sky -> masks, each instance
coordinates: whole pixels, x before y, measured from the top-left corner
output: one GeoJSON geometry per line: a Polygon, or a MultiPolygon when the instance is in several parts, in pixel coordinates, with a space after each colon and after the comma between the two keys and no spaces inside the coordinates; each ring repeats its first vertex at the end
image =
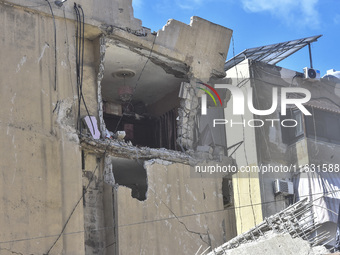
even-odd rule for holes
{"type": "MultiPolygon", "coordinates": [[[[190,25],[190,17],[194,16],[198,16],[220,25],[224,26],[233,30],[234,45],[230,44],[227,60],[246,49],[318,35],[324,35],[312,44],[312,48],[313,68],[320,70],[322,76],[330,69],[334,69],[340,72],[340,0],[222,0],[159,0],[155,1],[149,0],[132,0],[134,11],[134,16],[142,20],[142,26],[149,28],[153,31],[157,31],[165,25],[169,19],[175,19],[190,25]]],[[[308,48],[307,46],[276,65],[296,71],[302,72],[304,67],[310,67],[308,48]]]]}

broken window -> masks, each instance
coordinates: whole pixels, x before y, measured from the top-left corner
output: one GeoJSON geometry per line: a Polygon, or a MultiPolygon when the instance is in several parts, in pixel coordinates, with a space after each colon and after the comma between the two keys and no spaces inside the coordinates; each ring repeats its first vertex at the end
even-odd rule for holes
{"type": "Polygon", "coordinates": [[[305,120],[306,132],[307,137],[331,143],[340,144],[340,114],[336,113],[313,108],[312,110],[308,110],[312,113],[312,116],[305,116],[305,120]]]}
{"type": "Polygon", "coordinates": [[[223,202],[224,208],[231,206],[233,203],[233,193],[232,178],[223,178],[222,182],[222,186],[223,202]]]}

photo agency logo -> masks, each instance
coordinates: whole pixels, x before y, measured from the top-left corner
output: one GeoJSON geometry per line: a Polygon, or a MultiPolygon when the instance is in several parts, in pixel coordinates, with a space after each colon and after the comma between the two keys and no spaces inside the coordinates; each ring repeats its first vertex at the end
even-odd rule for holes
{"type": "MultiPolygon", "coordinates": [[[[265,110],[261,110],[255,109],[253,99],[253,89],[248,87],[246,92],[247,104],[245,104],[245,96],[242,89],[229,84],[215,84],[214,88],[206,83],[198,83],[200,84],[206,87],[206,88],[197,87],[207,93],[205,94],[201,95],[201,115],[207,115],[207,94],[213,99],[215,106],[217,106],[217,103],[212,93],[207,89],[210,89],[217,97],[220,103],[221,107],[223,107],[222,101],[216,89],[226,89],[230,91],[233,100],[232,107],[233,116],[245,115],[245,105],[247,105],[249,111],[253,114],[259,116],[267,116],[273,114],[277,109],[280,102],[281,116],[287,116],[287,106],[298,109],[305,115],[312,115],[305,107],[303,104],[308,102],[311,98],[311,94],[310,91],[304,88],[290,87],[283,87],[281,88],[273,87],[272,92],[272,104],[270,108],[265,110]],[[290,98],[290,94],[299,95],[299,97],[290,98]],[[281,97],[279,101],[279,88],[281,97]]],[[[269,122],[273,128],[275,122],[279,122],[284,127],[296,127],[298,124],[297,120],[293,119],[266,119],[262,118],[258,119],[243,120],[242,122],[237,122],[232,119],[213,119],[213,128],[217,125],[224,125],[228,124],[231,126],[240,125],[254,127],[262,127],[265,122],[269,122]]]]}
{"type": "MultiPolygon", "coordinates": [[[[207,113],[207,95],[205,94],[203,94],[201,98],[201,113],[202,115],[206,115],[207,113]]],[[[197,82],[200,84],[211,90],[217,97],[222,107],[223,107],[222,101],[219,95],[215,89],[209,85],[201,82],[197,82]]],[[[202,90],[208,94],[212,99],[215,105],[216,107],[217,105],[216,101],[214,97],[209,90],[199,87],[197,87],[197,88],[202,90]]]]}

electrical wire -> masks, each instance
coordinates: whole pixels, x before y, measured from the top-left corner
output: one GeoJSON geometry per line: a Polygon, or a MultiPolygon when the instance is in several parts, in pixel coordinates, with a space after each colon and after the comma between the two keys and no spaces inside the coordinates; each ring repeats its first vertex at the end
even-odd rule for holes
{"type": "Polygon", "coordinates": [[[76,66],[77,84],[78,104],[78,117],[77,128],[79,131],[81,127],[80,112],[81,99],[80,86],[80,51],[81,45],[79,45],[81,33],[80,32],[81,30],[80,13],[76,3],[74,3],[74,8],[76,15],[76,66]]]}
{"type": "MultiPolygon", "coordinates": [[[[222,209],[205,212],[190,214],[180,216],[176,216],[179,218],[183,218],[202,215],[203,214],[207,214],[226,211],[235,209],[242,208],[250,207],[251,205],[250,204],[236,207],[230,207],[222,209]]],[[[57,235],[49,235],[36,237],[19,239],[6,241],[0,241],[0,244],[14,243],[18,242],[35,240],[49,238],[61,235],[59,234],[55,234],[57,235]]],[[[150,223],[163,221],[168,220],[175,219],[174,215],[173,217],[170,217],[153,220],[133,223],[120,225],[117,227],[126,227],[150,223]]],[[[66,233],[62,233],[62,235],[71,235],[76,234],[83,233],[86,231],[100,231],[113,228],[116,226],[108,226],[110,227],[105,227],[101,228],[85,230],[77,231],[66,233]]],[[[309,194],[307,195],[299,196],[299,198],[301,198],[318,195],[330,195],[337,192],[340,192],[340,189],[336,189],[338,190],[333,190],[329,192],[321,192],[309,194]]],[[[253,205],[257,206],[267,204],[276,203],[281,201],[285,201],[285,199],[283,200],[276,200],[264,202],[253,204],[253,205]]],[[[313,202],[317,200],[322,198],[324,196],[322,196],[312,201],[313,202]]],[[[81,200],[86,192],[83,192],[83,194],[80,199],[81,200]]],[[[95,172],[93,172],[92,178],[93,177],[95,172]]],[[[94,171],[97,169],[97,166],[96,168],[94,171]]],[[[91,181],[92,183],[92,179],[91,177],[91,181]]],[[[79,204],[79,202],[76,203],[79,204]]],[[[87,187],[86,190],[87,192],[87,187]]]]}
{"type": "MultiPolygon", "coordinates": [[[[254,225],[256,225],[256,218],[255,209],[254,211],[252,196],[250,178],[250,173],[248,173],[248,190],[251,207],[253,215],[254,225]]],[[[246,147],[245,130],[244,126],[242,126],[243,143],[245,162],[246,160],[246,165],[249,165],[248,159],[246,151],[246,147]]],[[[235,69],[237,77],[237,83],[238,83],[237,87],[239,87],[239,81],[237,68],[236,66],[238,65],[235,65],[235,69]]],[[[237,185],[237,186],[239,202],[240,203],[239,181],[237,185]]],[[[232,36],[233,52],[234,58],[235,60],[234,41],[233,37],[232,36]]],[[[239,210],[241,225],[241,231],[242,229],[242,222],[241,211],[239,210]]],[[[243,115],[241,115],[242,121],[243,122],[244,120],[243,115]]]]}
{"type": "Polygon", "coordinates": [[[84,45],[85,33],[84,29],[85,23],[84,16],[84,12],[81,6],[82,5],[78,5],[79,9],[81,10],[82,20],[82,26],[80,28],[82,37],[81,38],[82,41],[81,42],[82,45],[81,50],[81,62],[80,79],[80,88],[81,96],[84,102],[85,108],[86,106],[86,104],[83,95],[82,91],[83,85],[83,77],[84,69],[83,71],[84,61],[84,45]]]}
{"type": "Polygon", "coordinates": [[[85,108],[88,116],[90,120],[93,130],[94,133],[95,131],[94,124],[93,124],[87,105],[85,101],[84,95],[82,91],[83,86],[84,62],[84,57],[85,39],[85,32],[84,27],[85,29],[85,23],[84,12],[82,6],[78,4],[78,6],[82,13],[82,45],[81,70],[81,80],[80,87],[81,97],[85,108]]]}
{"type": "Polygon", "coordinates": [[[336,215],[337,217],[338,215],[339,214],[330,209],[323,206],[313,204],[313,206],[321,208],[330,212],[336,215]]]}
{"type": "Polygon", "coordinates": [[[50,3],[48,0],[45,0],[48,4],[52,15],[54,27],[54,56],[55,60],[54,71],[54,89],[56,92],[57,88],[57,37],[56,26],[54,13],[50,3]]]}
{"type": "Polygon", "coordinates": [[[65,28],[65,38],[66,46],[65,44],[66,49],[67,55],[66,55],[69,67],[70,67],[69,78],[72,91],[74,105],[76,105],[76,97],[73,84],[72,85],[73,81],[72,77],[73,73],[71,69],[72,65],[71,66],[70,55],[70,45],[68,35],[68,30],[67,21],[66,17],[65,8],[63,8],[63,13],[65,28]]]}
{"type": "Polygon", "coordinates": [[[182,222],[179,218],[171,208],[162,200],[154,190],[150,189],[148,190],[150,190],[154,193],[165,206],[173,215],[175,219],[177,219],[179,223],[183,225],[186,230],[190,233],[199,235],[199,236],[203,242],[207,244],[209,247],[209,243],[208,243],[204,240],[203,239],[202,235],[209,235],[207,234],[198,232],[194,231],[193,231],[189,229],[188,228],[183,221],[182,222]]]}
{"type": "Polygon", "coordinates": [[[233,34],[231,38],[232,40],[233,54],[233,56],[235,68],[237,79],[237,83],[239,83],[238,78],[238,73],[236,61],[235,56],[235,47],[234,42],[234,38],[233,34]]]}
{"type": "MultiPolygon", "coordinates": [[[[176,216],[179,218],[184,218],[188,217],[197,216],[204,214],[208,214],[213,213],[220,212],[237,209],[263,205],[268,204],[275,203],[283,201],[286,201],[286,199],[281,199],[283,200],[276,200],[251,204],[241,206],[224,208],[224,209],[215,210],[206,212],[189,214],[180,216],[176,216]]],[[[156,222],[172,219],[174,219],[174,217],[170,217],[166,218],[162,218],[160,219],[134,223],[128,224],[119,225],[118,227],[124,227],[138,225],[147,223],[156,222]]],[[[338,192],[340,192],[340,188],[326,193],[324,192],[314,193],[306,195],[300,196],[298,198],[302,198],[316,195],[329,195],[338,192]]],[[[313,201],[313,202],[323,197],[321,196],[321,197],[314,200],[313,201]]]]}
{"type": "MultiPolygon", "coordinates": [[[[317,135],[316,124],[315,120],[314,107],[311,107],[312,109],[313,125],[314,133],[314,143],[315,149],[317,153],[316,155],[318,155],[319,150],[317,144],[317,135]]],[[[306,127],[306,124],[305,125],[306,127]]]]}
{"type": "MultiPolygon", "coordinates": [[[[248,174],[248,190],[251,206],[252,211],[253,215],[254,225],[256,225],[256,216],[255,211],[253,205],[252,194],[251,190],[250,175],[250,171],[248,174]]],[[[243,141],[244,155],[247,167],[249,164],[248,158],[246,150],[246,145],[245,140],[246,142],[245,135],[245,130],[244,126],[242,126],[243,134],[243,141]]],[[[243,122],[244,120],[243,115],[241,115],[242,121],[243,122]]]]}
{"type": "Polygon", "coordinates": [[[242,144],[244,141],[241,141],[231,146],[226,148],[227,151],[232,148],[236,147],[234,150],[229,156],[230,157],[235,153],[242,144]]]}
{"type": "Polygon", "coordinates": [[[76,15],[76,21],[77,19],[76,26],[76,67],[77,80],[78,98],[78,115],[77,128],[79,131],[81,137],[82,133],[81,119],[80,110],[81,102],[82,100],[88,117],[90,121],[94,132],[95,130],[93,122],[83,94],[83,82],[84,68],[83,70],[84,63],[84,59],[85,37],[85,29],[84,31],[85,23],[84,12],[82,7],[78,4],[74,3],[74,8],[76,15]]]}

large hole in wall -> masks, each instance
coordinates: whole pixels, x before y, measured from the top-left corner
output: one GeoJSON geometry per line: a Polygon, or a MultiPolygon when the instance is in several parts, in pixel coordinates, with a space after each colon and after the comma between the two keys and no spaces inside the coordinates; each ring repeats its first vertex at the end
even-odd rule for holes
{"type": "Polygon", "coordinates": [[[136,146],[145,146],[153,148],[165,148],[173,150],[181,150],[176,142],[177,136],[177,127],[178,109],[180,106],[180,100],[178,96],[181,83],[186,80],[182,78],[183,74],[178,71],[174,71],[162,60],[156,60],[154,55],[148,60],[149,55],[147,51],[143,54],[137,50],[127,46],[117,41],[111,42],[107,46],[105,57],[105,73],[102,82],[102,96],[104,104],[103,108],[106,127],[110,132],[125,131],[125,141],[129,141],[136,146]]]}
{"type": "Polygon", "coordinates": [[[147,174],[145,168],[143,167],[144,161],[140,160],[133,160],[121,158],[115,158],[111,160],[112,165],[112,169],[115,181],[116,184],[120,185],[125,186],[131,189],[131,196],[141,201],[145,200],[147,197],[147,174]]]}

